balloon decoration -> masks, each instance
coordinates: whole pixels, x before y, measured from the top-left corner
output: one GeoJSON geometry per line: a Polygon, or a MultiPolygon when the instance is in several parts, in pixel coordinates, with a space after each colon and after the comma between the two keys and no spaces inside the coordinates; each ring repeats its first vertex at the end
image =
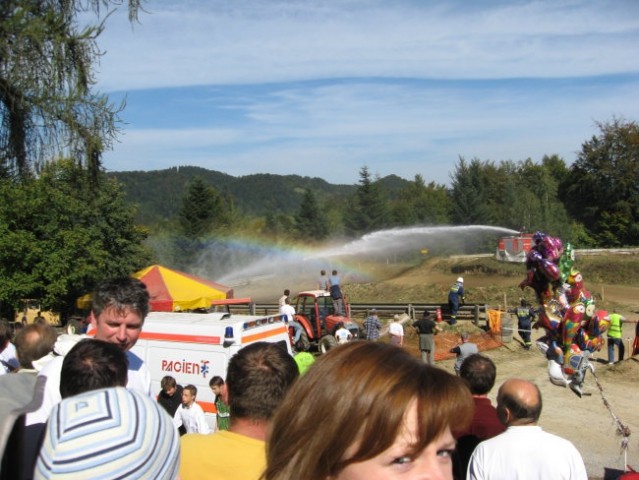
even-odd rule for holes
{"type": "Polygon", "coordinates": [[[522,290],[528,287],[534,290],[539,305],[538,312],[538,319],[533,328],[543,328],[546,334],[537,341],[537,345],[547,355],[549,377],[552,383],[569,387],[581,398],[586,371],[594,368],[589,361],[590,354],[601,349],[603,345],[603,334],[609,326],[607,312],[596,309],[594,300],[589,292],[585,289],[582,274],[574,267],[574,252],[570,243],[564,244],[559,238],[550,236],[542,232],[536,232],[533,236],[533,245],[526,258],[527,276],[519,285],[522,290]]]}

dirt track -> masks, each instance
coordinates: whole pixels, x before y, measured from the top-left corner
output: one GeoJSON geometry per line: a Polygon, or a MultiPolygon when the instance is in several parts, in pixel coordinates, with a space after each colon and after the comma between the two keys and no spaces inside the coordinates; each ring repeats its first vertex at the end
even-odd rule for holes
{"type": "MultiPolygon", "coordinates": [[[[637,404],[639,396],[639,358],[635,357],[608,367],[606,348],[595,354],[595,373],[603,390],[601,394],[593,376],[588,372],[583,389],[586,395],[579,399],[571,390],[553,385],[548,379],[546,358],[535,348],[528,351],[523,349],[516,338],[510,343],[485,351],[496,362],[498,374],[496,387],[508,378],[517,377],[533,381],[540,387],[544,405],[540,423],[545,430],[571,440],[583,456],[590,479],[618,478],[612,475],[604,477],[605,469],[620,470],[627,464],[639,471],[639,419],[637,404]],[[620,447],[621,437],[616,433],[617,427],[613,419],[613,414],[631,430],[626,457],[620,447]],[[609,409],[605,406],[602,393],[609,404],[609,409]]],[[[417,300],[445,302],[445,293],[456,276],[437,268],[436,260],[405,271],[399,275],[365,284],[347,284],[345,289],[353,302],[372,301],[389,302],[417,300]]],[[[597,296],[597,307],[606,309],[616,304],[619,312],[629,319],[639,319],[639,287],[594,284],[589,284],[586,277],[586,287],[597,296]]],[[[511,308],[521,294],[516,286],[523,277],[522,268],[522,278],[504,277],[471,272],[463,274],[470,303],[485,302],[495,306],[495,302],[477,298],[486,291],[511,292],[508,302],[511,308]]],[[[439,334],[435,339],[442,353],[444,343],[451,346],[456,340],[456,335],[447,336],[439,334]]],[[[418,357],[417,338],[407,338],[406,347],[418,357]]],[[[634,325],[628,323],[624,328],[624,338],[634,338],[634,325]]],[[[438,361],[439,366],[452,372],[453,358],[438,361]]],[[[270,297],[275,298],[280,290],[269,284],[270,297]]],[[[534,331],[533,339],[543,335],[542,331],[534,331]]],[[[497,388],[489,396],[494,402],[497,388]]],[[[253,291],[245,294],[260,298],[253,291]]]]}
{"type": "MultiPolygon", "coordinates": [[[[534,381],[541,389],[543,400],[543,409],[540,424],[545,430],[568,439],[573,442],[583,456],[590,479],[616,478],[611,470],[605,477],[605,469],[622,470],[626,464],[639,471],[639,419],[637,399],[639,395],[639,357],[630,358],[612,366],[607,365],[607,351],[605,347],[594,355],[595,373],[603,392],[600,392],[595,378],[588,372],[584,386],[584,395],[581,399],[569,389],[555,386],[548,380],[546,359],[538,349],[524,350],[516,334],[512,342],[484,352],[496,362],[498,375],[495,389],[489,395],[494,404],[497,387],[508,378],[517,377],[534,381]],[[613,419],[614,414],[631,432],[626,455],[621,450],[621,436],[617,434],[617,425],[613,419]],[[604,395],[609,405],[609,410],[604,403],[604,395]]],[[[605,300],[623,306],[619,311],[629,319],[639,318],[639,288],[622,286],[593,284],[588,286],[592,292],[603,293],[605,300]]],[[[404,284],[413,285],[417,282],[433,284],[443,282],[447,286],[452,276],[418,268],[389,281],[398,286],[404,284]]],[[[467,289],[493,285],[512,286],[514,279],[480,275],[464,274],[467,289]]],[[[437,361],[440,367],[453,371],[454,358],[437,361]]],[[[634,338],[634,324],[624,324],[624,338],[634,338]]],[[[407,338],[407,347],[418,356],[417,338],[407,338]]],[[[455,339],[438,336],[435,341],[440,345],[452,343],[455,339]]],[[[543,331],[534,331],[533,340],[543,335],[543,331]]],[[[602,309],[606,307],[605,302],[597,302],[602,309]]]]}

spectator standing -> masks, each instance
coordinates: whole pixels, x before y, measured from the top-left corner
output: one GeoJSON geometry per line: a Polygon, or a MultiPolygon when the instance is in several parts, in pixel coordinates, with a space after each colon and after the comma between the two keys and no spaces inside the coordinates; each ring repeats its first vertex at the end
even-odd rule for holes
{"type": "Polygon", "coordinates": [[[44,443],[32,478],[39,479],[135,479],[174,480],[177,476],[180,455],[179,438],[166,412],[148,396],[122,387],[117,387],[91,391],[64,399],[53,407],[51,417],[47,425],[44,443]]]}
{"type": "Polygon", "coordinates": [[[468,332],[461,332],[460,337],[460,343],[456,346],[450,349],[449,353],[455,353],[457,356],[454,366],[454,369],[457,375],[459,375],[460,369],[462,364],[467,357],[471,355],[479,352],[478,348],[476,344],[469,341],[470,336],[468,332]]]}
{"type": "Polygon", "coordinates": [[[318,289],[320,290],[329,291],[330,285],[329,279],[327,275],[325,270],[320,270],[320,275],[318,279],[318,289]]]}
{"type": "Polygon", "coordinates": [[[227,430],[229,429],[230,421],[230,410],[228,404],[228,394],[225,382],[220,376],[213,376],[209,382],[209,385],[215,397],[216,415],[217,427],[218,431],[227,430]]]}
{"type": "Polygon", "coordinates": [[[394,345],[403,346],[404,334],[404,330],[403,326],[399,321],[399,315],[394,315],[393,319],[389,326],[390,343],[394,345]]]}
{"type": "Polygon", "coordinates": [[[453,433],[457,441],[457,445],[454,460],[453,469],[455,478],[465,478],[470,456],[479,442],[495,436],[505,431],[505,427],[500,421],[496,410],[487,396],[494,386],[496,375],[496,366],[490,358],[480,354],[472,354],[463,361],[460,371],[460,376],[468,385],[472,393],[475,408],[472,421],[467,429],[453,433]]]}
{"type": "Polygon", "coordinates": [[[425,310],[422,318],[413,323],[413,326],[419,335],[419,346],[422,362],[435,366],[435,343],[434,336],[437,332],[442,330],[434,319],[434,315],[425,310]]]}
{"type": "Polygon", "coordinates": [[[187,434],[198,434],[207,435],[211,433],[210,428],[207,422],[202,407],[196,402],[197,392],[197,388],[193,385],[188,385],[183,388],[182,397],[182,402],[178,407],[173,418],[174,427],[179,431],[180,427],[184,427],[187,434]]]}
{"type": "Polygon", "coordinates": [[[46,324],[30,324],[20,329],[15,338],[15,344],[19,366],[13,373],[0,376],[0,440],[1,478],[20,479],[32,478],[33,470],[41,442],[44,424],[32,429],[24,426],[24,418],[26,414],[35,410],[40,406],[43,398],[46,379],[38,375],[33,363],[49,355],[56,341],[57,335],[54,328],[46,324]]]}
{"type": "Polygon", "coordinates": [[[278,308],[280,309],[286,304],[286,300],[288,299],[290,295],[290,291],[289,289],[285,289],[283,292],[283,294],[278,300],[278,308]]]}
{"type": "Polygon", "coordinates": [[[521,299],[520,306],[514,310],[518,320],[518,332],[524,344],[524,349],[529,350],[532,344],[531,341],[531,331],[532,323],[536,314],[535,310],[531,307],[525,299],[521,299]]]}
{"type": "MultiPolygon", "coordinates": [[[[98,286],[93,296],[90,317],[92,325],[95,329],[95,338],[101,340],[118,345],[126,354],[128,358],[128,379],[127,388],[136,390],[151,398],[151,382],[150,373],[144,361],[130,350],[138,340],[145,319],[149,309],[149,295],[145,284],[139,280],[132,277],[125,277],[108,281],[98,286]]],[[[61,355],[51,360],[38,374],[47,378],[44,400],[40,409],[27,417],[27,424],[47,422],[51,408],[61,400],[60,391],[60,375],[63,359],[61,355]]]]}
{"type": "Polygon", "coordinates": [[[38,311],[36,316],[33,321],[33,323],[41,324],[48,323],[45,317],[43,316],[41,311],[38,311]]]}
{"type": "MultiPolygon", "coordinates": [[[[68,398],[88,392],[109,387],[124,387],[127,382],[128,359],[125,352],[115,344],[99,340],[86,338],[76,343],[64,357],[60,374],[60,394],[62,399],[68,398]]],[[[33,472],[43,440],[46,427],[46,423],[35,423],[25,427],[23,435],[24,441],[22,446],[20,460],[23,466],[24,471],[33,472]]],[[[50,471],[54,471],[53,466],[48,466],[50,471]]],[[[49,325],[40,323],[35,325],[49,325]]]]}
{"type": "Polygon", "coordinates": [[[377,311],[374,307],[373,309],[371,309],[368,317],[364,321],[363,325],[365,332],[366,338],[367,340],[376,341],[379,339],[381,328],[381,323],[377,315],[377,311]]]}
{"type": "Polygon", "coordinates": [[[344,315],[343,298],[341,287],[341,280],[338,274],[338,270],[332,270],[332,274],[329,278],[329,289],[331,297],[333,301],[335,313],[337,315],[344,315]]]}
{"type": "Polygon", "coordinates": [[[607,343],[608,347],[608,364],[610,365],[614,364],[614,347],[617,346],[618,350],[618,361],[623,361],[625,354],[625,348],[622,336],[622,327],[623,323],[637,323],[637,320],[631,321],[619,314],[615,312],[607,316],[610,322],[607,333],[608,333],[607,343]]]}
{"type": "Polygon", "coordinates": [[[157,398],[158,403],[164,408],[171,417],[174,417],[176,410],[182,402],[182,397],[183,387],[179,385],[174,377],[168,375],[163,377],[160,384],[161,388],[157,398]]]}
{"type": "Polygon", "coordinates": [[[265,438],[275,411],[282,401],[289,388],[299,375],[297,364],[285,350],[276,344],[264,342],[257,342],[239,350],[231,359],[228,366],[226,380],[231,417],[229,431],[221,431],[209,436],[195,435],[186,435],[181,438],[182,458],[180,469],[181,480],[204,480],[212,478],[219,480],[258,480],[266,466],[265,438]]]}
{"type": "Polygon", "coordinates": [[[19,362],[16,353],[16,349],[11,341],[12,333],[12,329],[8,322],[3,318],[0,322],[0,375],[14,371],[19,367],[19,362]]]}
{"type": "Polygon", "coordinates": [[[451,317],[448,323],[452,325],[456,324],[457,320],[457,315],[459,308],[460,302],[465,303],[464,281],[463,277],[458,277],[455,283],[451,287],[449,291],[448,298],[448,305],[451,313],[451,317]]]}
{"type": "Polygon", "coordinates": [[[93,390],[110,387],[125,387],[127,383],[128,371],[128,359],[126,353],[116,345],[100,340],[87,338],[76,343],[64,357],[61,370],[60,383],[60,394],[63,399],[93,390]]]}
{"type": "Polygon", "coordinates": [[[558,436],[543,431],[538,424],[542,409],[542,401],[541,394],[537,386],[531,382],[519,379],[509,379],[503,383],[499,390],[497,400],[497,410],[500,420],[507,428],[505,432],[480,443],[474,451],[471,457],[467,475],[468,480],[499,479],[517,480],[521,479],[586,480],[587,474],[583,460],[579,452],[571,442],[558,436]]]}
{"type": "Polygon", "coordinates": [[[347,329],[345,327],[343,322],[338,322],[338,329],[336,330],[334,335],[336,339],[338,344],[344,344],[349,342],[352,338],[352,333],[347,329]]]}
{"type": "Polygon", "coordinates": [[[301,324],[295,320],[295,316],[296,312],[294,307],[290,303],[290,299],[286,296],[284,305],[280,307],[280,314],[286,315],[287,319],[288,326],[294,329],[293,345],[297,350],[297,346],[303,332],[303,328],[301,324]]]}

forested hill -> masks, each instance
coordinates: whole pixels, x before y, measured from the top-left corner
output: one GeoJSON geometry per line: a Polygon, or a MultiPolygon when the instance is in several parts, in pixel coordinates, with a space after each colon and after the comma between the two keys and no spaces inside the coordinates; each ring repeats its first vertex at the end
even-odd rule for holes
{"type": "MultiPolygon", "coordinates": [[[[175,216],[178,212],[189,182],[197,175],[223,195],[230,195],[236,207],[245,214],[252,216],[263,216],[269,213],[292,214],[298,209],[306,189],[312,190],[319,202],[332,201],[341,201],[355,192],[356,185],[339,185],[331,184],[322,179],[292,175],[257,174],[236,177],[220,172],[197,167],[188,166],[152,171],[111,172],[109,176],[116,178],[122,183],[128,200],[138,206],[138,222],[150,225],[175,216]]],[[[392,175],[382,179],[382,183],[391,195],[405,186],[409,182],[396,176],[392,175]]]]}

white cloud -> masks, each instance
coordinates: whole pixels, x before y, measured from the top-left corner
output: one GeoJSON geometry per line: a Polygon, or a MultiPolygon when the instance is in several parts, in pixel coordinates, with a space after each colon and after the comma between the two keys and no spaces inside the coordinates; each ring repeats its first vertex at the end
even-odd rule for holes
{"type": "Polygon", "coordinates": [[[317,3],[309,1],[232,1],[180,2],[158,0],[147,4],[148,14],[141,13],[141,24],[131,29],[123,14],[110,18],[99,44],[109,53],[103,58],[99,85],[107,91],[170,86],[279,82],[347,77],[453,78],[569,77],[636,71],[637,43],[639,28],[639,3],[632,1],[555,1],[454,3],[445,1],[354,1],[334,0],[317,3]]]}

